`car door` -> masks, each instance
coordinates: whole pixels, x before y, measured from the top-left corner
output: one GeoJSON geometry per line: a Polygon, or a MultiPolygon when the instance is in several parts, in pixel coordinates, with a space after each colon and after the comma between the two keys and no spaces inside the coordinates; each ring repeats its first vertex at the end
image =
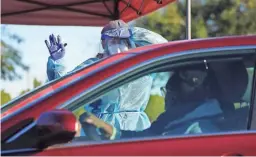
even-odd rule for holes
{"type": "MultiPolygon", "coordinates": [[[[160,70],[162,72],[169,68],[167,68],[168,63],[180,66],[192,61],[192,64],[199,62],[207,67],[209,65],[214,62],[216,64],[223,63],[238,59],[238,58],[243,60],[248,74],[248,81],[245,93],[241,99],[241,101],[234,102],[235,109],[237,110],[235,118],[230,122],[235,125],[231,126],[222,125],[225,129],[217,132],[187,135],[182,134],[173,136],[166,136],[163,134],[155,136],[132,138],[128,138],[111,141],[104,140],[99,142],[95,141],[85,141],[82,137],[78,137],[73,141],[67,144],[55,146],[41,152],[34,154],[35,155],[73,155],[77,156],[84,155],[171,155],[194,156],[201,155],[205,156],[212,155],[216,156],[220,155],[224,156],[235,155],[233,156],[248,155],[256,155],[255,146],[256,134],[255,129],[251,131],[251,124],[256,120],[251,118],[256,114],[253,111],[253,107],[255,108],[255,58],[256,53],[255,48],[239,46],[240,47],[232,47],[210,48],[206,50],[194,50],[186,53],[186,57],[182,57],[176,60],[167,56],[159,58],[155,58],[150,63],[151,67],[145,66],[143,68],[135,67],[126,73],[126,77],[115,81],[111,83],[111,89],[105,84],[106,88],[94,91],[100,94],[91,99],[99,98],[104,90],[108,91],[114,88],[121,86],[125,80],[131,81],[150,72],[154,73],[160,70]],[[239,125],[237,118],[240,119],[239,117],[244,117],[243,125],[239,128],[235,128],[236,124],[239,125]]],[[[75,103],[66,104],[63,106],[71,110],[78,107],[84,100],[88,100],[86,95],[81,95],[80,100],[75,103]]]]}

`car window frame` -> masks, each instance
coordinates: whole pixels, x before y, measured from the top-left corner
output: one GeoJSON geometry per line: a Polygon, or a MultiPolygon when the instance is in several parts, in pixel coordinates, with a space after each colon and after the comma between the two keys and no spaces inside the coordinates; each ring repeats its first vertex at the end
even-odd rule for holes
{"type": "MultiPolygon", "coordinates": [[[[224,54],[222,53],[225,53],[220,50],[218,50],[220,54],[218,55],[214,54],[214,56],[208,55],[204,56],[200,56],[203,57],[199,59],[197,57],[195,60],[191,61],[188,62],[190,63],[194,62],[198,63],[203,61],[203,58],[207,58],[206,60],[210,60],[212,61],[216,59],[218,61],[223,60],[227,60],[239,58],[243,58],[246,56],[246,52],[245,54],[244,51],[250,51],[248,54],[255,55],[256,57],[255,51],[256,53],[256,49],[254,47],[253,49],[245,49],[239,50],[235,49],[233,50],[229,50],[224,54]],[[237,54],[233,52],[235,51],[239,51],[237,54]],[[213,59],[208,59],[211,58],[213,59]],[[249,50],[253,50],[251,51],[249,50]],[[242,50],[243,52],[241,52],[242,50]]],[[[126,82],[122,80],[117,81],[119,80],[117,78],[116,82],[112,80],[112,83],[121,82],[124,84],[131,81],[137,79],[133,77],[130,77],[129,75],[125,78],[129,77],[128,81],[126,82]]],[[[184,62],[182,59],[178,59],[177,63],[170,63],[177,66],[184,65],[185,60],[184,62]]],[[[95,100],[101,96],[105,94],[103,93],[101,94],[100,94],[90,101],[86,102],[88,103],[82,103],[84,104],[88,104],[95,100]]],[[[119,86],[122,84],[118,84],[115,86],[110,86],[112,87],[104,92],[108,92],[115,88],[117,88],[116,86],[120,87],[119,86]]],[[[137,76],[137,78],[142,76],[148,73],[152,73],[149,71],[147,71],[147,72],[143,74],[143,73],[139,76],[137,76]]],[[[244,130],[240,131],[233,131],[240,133],[246,131],[244,130]]],[[[213,133],[216,134],[223,134],[227,132],[222,132],[220,133],[213,133]]],[[[250,95],[251,99],[253,97],[252,92],[250,95]]],[[[132,72],[129,72],[130,75],[135,75],[130,73],[132,72]]],[[[136,70],[134,70],[138,72],[134,72],[136,73],[140,73],[136,70]]],[[[250,105],[252,105],[252,102],[250,102],[250,105]]],[[[250,110],[250,114],[252,113],[250,110]]],[[[154,70],[153,68],[152,72],[154,70]]],[[[80,107],[76,108],[79,109],[79,108],[80,107]]],[[[249,131],[249,129],[246,130],[249,131]]],[[[199,135],[202,136],[202,135],[203,134],[199,135]]],[[[214,52],[216,52],[215,50],[214,52]]],[[[170,62],[169,60],[168,62],[170,62]]],[[[150,68],[152,68],[151,66],[150,68]]],[[[125,79],[124,77],[123,79],[125,79]]],[[[97,93],[97,90],[96,91],[97,93]]],[[[251,111],[251,108],[250,109],[251,111]]]]}
{"type": "MultiPolygon", "coordinates": [[[[223,57],[232,55],[235,56],[239,56],[249,54],[254,54],[255,51],[256,53],[256,46],[231,46],[233,47],[226,46],[228,47],[213,48],[196,50],[184,51],[180,52],[176,54],[170,54],[166,56],[161,56],[132,67],[122,72],[117,75],[110,78],[99,84],[93,88],[87,90],[71,100],[57,107],[59,109],[66,108],[64,109],[72,110],[76,110],[69,107],[75,104],[76,104],[83,99],[87,99],[83,97],[88,97],[87,100],[86,104],[90,104],[91,103],[102,95],[108,91],[109,91],[122,85],[133,80],[134,80],[134,74],[144,70],[145,72],[145,68],[151,70],[146,70],[147,72],[145,73],[150,73],[155,69],[151,68],[155,66],[160,66],[169,62],[174,62],[170,64],[172,64],[186,61],[191,59],[198,60],[198,57],[202,58],[203,61],[205,57],[219,58],[223,58],[223,57]],[[95,93],[102,93],[100,94],[96,94],[96,96],[95,97],[95,93]],[[127,81],[124,79],[129,78],[127,81]],[[210,54],[214,52],[214,55],[210,54]],[[243,52],[240,51],[242,50],[243,52]],[[246,52],[249,51],[251,52],[246,52]],[[102,92],[97,92],[100,91],[102,92]]],[[[144,72],[141,76],[146,75],[144,72]]]]}
{"type": "MultiPolygon", "coordinates": [[[[146,75],[152,74],[151,70],[154,73],[159,73],[154,71],[156,70],[153,68],[149,70],[151,71],[147,71],[147,70],[143,73],[140,74],[140,76],[136,75],[138,76],[127,77],[130,79],[125,80],[121,80],[117,82],[123,82],[112,86],[111,87],[104,90],[101,90],[103,91],[99,94],[98,92],[97,96],[94,96],[95,98],[88,102],[85,103],[83,102],[78,103],[83,105],[87,104],[87,105],[93,102],[99,98],[112,90],[113,90],[125,84],[133,81],[137,79],[146,75]]],[[[165,68],[172,69],[174,69],[180,66],[188,65],[193,64],[203,64],[204,62],[204,60],[207,60],[207,62],[220,62],[222,60],[227,61],[238,60],[242,57],[231,57],[233,58],[228,58],[214,59],[196,59],[192,61],[185,61],[182,63],[171,63],[174,65],[166,65],[165,68]]],[[[72,111],[72,112],[80,108],[80,107],[77,108],[72,111]]],[[[70,108],[66,108],[64,109],[73,110],[70,108]]],[[[160,67],[156,69],[161,69],[161,67],[160,67]]],[[[125,79],[127,78],[122,78],[125,79]]],[[[80,105],[75,105],[78,106],[80,105]]]]}
{"type": "MultiPolygon", "coordinates": [[[[227,135],[234,134],[238,135],[243,134],[252,134],[256,133],[256,131],[252,130],[252,131],[248,128],[245,130],[232,131],[224,132],[220,132],[207,134],[193,135],[187,135],[167,136],[163,136],[157,135],[159,136],[145,137],[141,137],[129,139],[120,139],[112,141],[107,140],[103,140],[99,142],[95,141],[85,141],[79,140],[79,137],[77,137],[78,140],[71,141],[69,144],[65,144],[56,146],[53,146],[51,149],[68,146],[73,146],[84,145],[86,142],[86,145],[92,145],[116,143],[122,143],[138,141],[137,142],[152,140],[166,139],[185,138],[197,137],[201,136],[204,137],[208,137],[222,135],[227,135]]],[[[218,61],[222,59],[225,60],[228,58],[236,59],[237,58],[242,58],[247,54],[245,54],[242,52],[241,52],[237,54],[233,54],[232,52],[228,54],[218,54],[220,55],[216,58],[220,57],[220,59],[215,59],[218,60],[218,61]]],[[[248,53],[256,56],[256,49],[254,48],[250,49],[249,50],[252,50],[252,52],[248,53]]],[[[250,95],[251,99],[256,96],[256,95],[254,95],[253,96],[252,91],[250,95]]],[[[254,68],[254,85],[255,83],[255,72],[256,70],[254,66],[254,68]]],[[[250,112],[249,114],[253,113],[251,110],[253,108],[250,108],[250,112]]],[[[250,105],[254,105],[253,104],[250,100],[250,105]]],[[[244,51],[246,51],[249,49],[244,49],[244,51]]],[[[171,63],[174,64],[180,64],[178,63],[171,63]]],[[[96,98],[92,100],[94,100],[98,98],[99,96],[96,98]]],[[[117,87],[113,87],[112,89],[116,88],[117,87]]],[[[106,90],[108,91],[112,90],[110,89],[111,90],[106,90]]],[[[256,101],[255,99],[252,100],[256,101]]],[[[90,102],[86,103],[89,104],[90,102]]],[[[117,85],[120,86],[120,84],[117,85]]],[[[231,51],[233,50],[228,50],[231,51]]],[[[211,55],[207,56],[208,57],[211,55]]],[[[182,62],[184,61],[179,61],[182,62]]]]}

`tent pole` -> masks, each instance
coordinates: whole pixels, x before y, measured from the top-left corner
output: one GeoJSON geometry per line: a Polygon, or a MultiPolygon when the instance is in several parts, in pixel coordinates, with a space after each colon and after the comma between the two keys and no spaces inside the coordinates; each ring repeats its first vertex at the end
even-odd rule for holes
{"type": "Polygon", "coordinates": [[[186,11],[187,9],[186,14],[187,12],[186,19],[186,37],[189,41],[191,38],[191,0],[186,0],[186,11]]]}

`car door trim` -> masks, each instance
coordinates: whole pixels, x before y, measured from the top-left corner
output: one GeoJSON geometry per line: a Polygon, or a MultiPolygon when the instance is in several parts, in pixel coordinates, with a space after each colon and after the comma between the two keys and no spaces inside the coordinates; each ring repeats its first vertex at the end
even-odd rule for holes
{"type": "Polygon", "coordinates": [[[150,137],[142,137],[125,139],[113,140],[105,140],[98,142],[100,141],[89,141],[91,142],[85,141],[72,141],[69,143],[61,144],[49,147],[50,148],[46,148],[50,150],[50,149],[67,148],[81,146],[92,146],[96,145],[113,144],[119,144],[131,142],[144,142],[148,141],[167,140],[181,139],[196,138],[201,138],[219,136],[224,136],[243,135],[256,135],[256,130],[251,131],[247,131],[235,131],[225,132],[211,133],[203,134],[179,135],[175,136],[171,135],[167,135],[163,136],[161,135],[150,137]]]}

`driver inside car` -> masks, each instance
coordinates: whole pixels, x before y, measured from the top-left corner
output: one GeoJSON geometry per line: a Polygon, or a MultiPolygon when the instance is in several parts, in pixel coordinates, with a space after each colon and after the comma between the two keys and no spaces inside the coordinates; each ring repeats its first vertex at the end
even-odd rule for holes
{"type": "MultiPolygon", "coordinates": [[[[85,110],[93,113],[99,118],[121,130],[141,131],[150,127],[150,121],[148,117],[144,111],[148,103],[150,95],[151,88],[153,81],[153,75],[147,75],[124,85],[107,93],[102,97],[100,99],[89,105],[85,105],[85,110]]],[[[104,52],[97,55],[99,57],[89,59],[84,62],[74,70],[85,67],[103,58],[126,51],[133,48],[146,45],[167,42],[167,40],[155,33],[142,28],[135,27],[130,29],[127,24],[120,20],[115,20],[117,21],[112,21],[103,28],[101,34],[101,42],[104,52]]],[[[50,55],[47,65],[47,74],[49,80],[53,80],[62,76],[65,74],[65,67],[62,63],[62,59],[65,54],[65,50],[64,46],[61,42],[60,37],[56,39],[54,35],[50,35],[50,45],[48,41],[45,41],[49,51],[50,55]]],[[[82,136],[85,132],[81,132],[82,136]]]]}
{"type": "Polygon", "coordinates": [[[246,89],[248,81],[248,77],[245,66],[242,62],[236,62],[232,63],[227,63],[223,64],[219,63],[206,66],[208,67],[199,66],[177,69],[166,84],[166,94],[165,99],[166,111],[159,116],[157,120],[152,123],[151,127],[143,131],[122,131],[102,121],[90,113],[83,120],[82,122],[93,125],[100,129],[107,139],[112,139],[127,138],[160,135],[179,135],[183,134],[206,133],[218,132],[221,129],[216,125],[218,120],[223,119],[223,115],[227,112],[227,108],[231,113],[234,108],[234,101],[240,100],[246,89]]]}

